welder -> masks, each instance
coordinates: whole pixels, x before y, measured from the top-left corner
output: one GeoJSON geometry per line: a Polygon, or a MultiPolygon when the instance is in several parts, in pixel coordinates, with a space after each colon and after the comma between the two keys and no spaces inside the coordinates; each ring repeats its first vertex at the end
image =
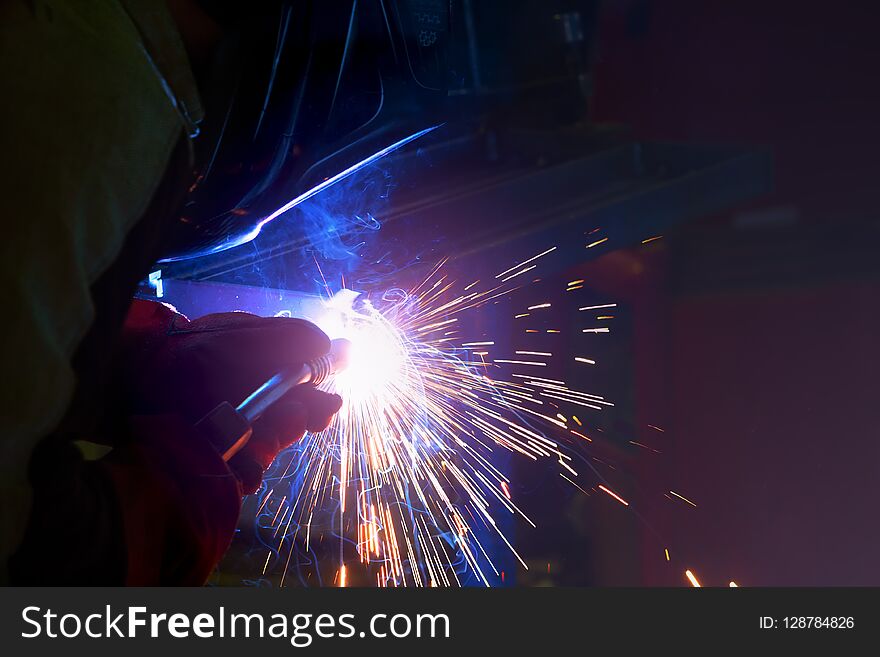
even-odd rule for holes
{"type": "Polygon", "coordinates": [[[203,584],[232,540],[243,495],[254,491],[276,454],[305,433],[326,427],[342,400],[308,385],[296,386],[254,423],[248,444],[229,461],[199,421],[221,402],[239,402],[277,370],[319,358],[331,348],[327,336],[307,321],[230,312],[190,320],[161,303],[131,297],[155,264],[202,256],[243,244],[259,233],[260,227],[365,159],[426,127],[425,104],[443,95],[438,54],[449,17],[443,1],[355,2],[156,0],[10,0],[0,3],[0,111],[4,229],[0,266],[6,315],[2,338],[0,398],[0,571],[7,582],[22,584],[203,584]]]}

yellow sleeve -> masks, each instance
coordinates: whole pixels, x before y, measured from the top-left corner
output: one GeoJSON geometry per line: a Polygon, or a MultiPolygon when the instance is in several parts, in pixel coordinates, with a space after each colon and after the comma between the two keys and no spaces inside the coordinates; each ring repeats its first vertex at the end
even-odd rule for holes
{"type": "Polygon", "coordinates": [[[0,4],[0,153],[3,160],[0,253],[0,298],[7,326],[0,353],[0,565],[19,542],[31,498],[26,478],[27,463],[36,443],[58,423],[67,408],[75,383],[69,359],[94,317],[89,286],[113,262],[127,234],[143,214],[159,184],[175,146],[188,122],[157,62],[168,62],[169,56],[147,52],[154,40],[170,51],[172,61],[186,61],[175,32],[166,38],[148,39],[143,31],[173,25],[154,12],[165,3],[152,2],[152,21],[141,24],[120,0],[11,0],[0,4]]]}

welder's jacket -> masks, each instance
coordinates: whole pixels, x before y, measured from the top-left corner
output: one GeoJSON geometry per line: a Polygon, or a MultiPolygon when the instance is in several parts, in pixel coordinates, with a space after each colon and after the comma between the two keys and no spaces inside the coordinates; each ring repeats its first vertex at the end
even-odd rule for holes
{"type": "Polygon", "coordinates": [[[0,241],[0,289],[7,325],[0,358],[0,565],[22,544],[30,516],[31,542],[49,536],[42,546],[30,544],[3,570],[2,579],[23,582],[191,584],[203,581],[234,529],[240,499],[237,484],[219,457],[170,418],[135,419],[125,443],[118,443],[107,429],[112,409],[98,408],[106,398],[115,337],[120,331],[134,286],[156,256],[164,222],[172,218],[184,195],[191,168],[191,139],[201,118],[201,106],[185,51],[164,3],[153,0],[10,0],[0,3],[0,143],[3,231],[0,241]],[[111,454],[101,459],[88,458],[73,440],[110,443],[111,454]],[[157,543],[171,541],[176,530],[184,533],[181,545],[191,544],[193,552],[170,557],[157,543]]]}

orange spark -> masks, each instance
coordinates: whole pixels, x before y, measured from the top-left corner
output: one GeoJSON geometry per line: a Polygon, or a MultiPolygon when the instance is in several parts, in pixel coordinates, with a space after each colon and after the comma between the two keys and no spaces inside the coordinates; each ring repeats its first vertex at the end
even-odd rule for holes
{"type": "Polygon", "coordinates": [[[689,504],[694,507],[698,506],[693,502],[685,497],[679,494],[674,491],[670,490],[669,493],[689,504]]]}
{"type": "Polygon", "coordinates": [[[612,497],[618,501],[625,506],[629,506],[629,503],[612,491],[603,485],[601,483],[598,488],[612,497]]]}

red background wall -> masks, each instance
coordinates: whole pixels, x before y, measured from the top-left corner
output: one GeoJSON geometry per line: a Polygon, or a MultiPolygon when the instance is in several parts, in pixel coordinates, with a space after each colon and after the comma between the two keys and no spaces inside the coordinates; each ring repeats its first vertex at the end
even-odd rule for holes
{"type": "Polygon", "coordinates": [[[776,192],[728,215],[692,222],[651,245],[606,257],[581,270],[634,304],[637,402],[640,438],[663,449],[662,460],[639,457],[633,467],[645,490],[674,487],[698,503],[697,509],[646,492],[636,499],[660,537],[643,525],[641,581],[646,584],[683,584],[682,569],[691,567],[705,584],[726,585],[731,578],[744,585],[880,585],[880,529],[875,510],[880,498],[880,277],[878,198],[880,139],[880,43],[875,3],[632,1],[606,2],[602,8],[596,70],[594,120],[629,124],[640,138],[762,145],[772,149],[776,165],[776,192]],[[668,543],[674,559],[667,565],[657,542],[668,543]],[[662,436],[644,426],[650,422],[664,427],[662,436]]]}

